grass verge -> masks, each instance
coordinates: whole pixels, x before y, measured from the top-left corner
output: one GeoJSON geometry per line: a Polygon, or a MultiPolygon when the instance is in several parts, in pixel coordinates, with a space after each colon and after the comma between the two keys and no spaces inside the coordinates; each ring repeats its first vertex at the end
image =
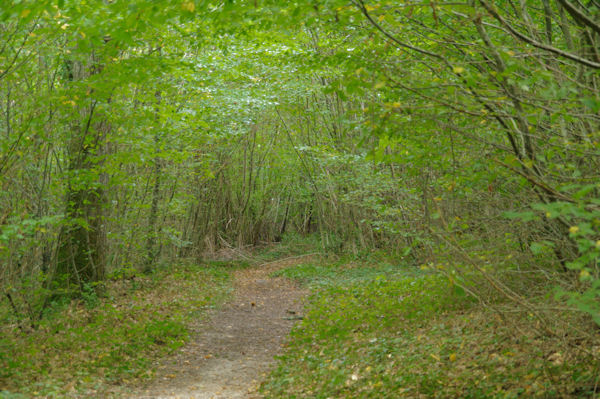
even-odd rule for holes
{"type": "Polygon", "coordinates": [[[200,266],[192,265],[177,265],[148,276],[137,276],[133,279],[108,282],[105,296],[101,298],[91,294],[81,300],[54,306],[53,312],[42,321],[37,330],[24,333],[18,330],[15,324],[5,322],[0,325],[0,398],[33,397],[102,397],[117,396],[118,387],[152,376],[152,361],[180,347],[188,340],[190,323],[202,317],[208,309],[221,303],[229,293],[229,271],[221,265],[200,266]]]}
{"type": "MultiPolygon", "coordinates": [[[[261,389],[266,398],[518,398],[594,397],[593,391],[598,385],[598,365],[583,351],[565,351],[561,341],[541,334],[530,316],[521,312],[507,313],[501,317],[468,297],[440,274],[426,273],[409,268],[380,265],[372,266],[305,263],[279,273],[311,286],[313,292],[303,322],[294,329],[285,353],[261,389]]],[[[589,351],[596,351],[600,348],[588,347],[589,351]]]]}

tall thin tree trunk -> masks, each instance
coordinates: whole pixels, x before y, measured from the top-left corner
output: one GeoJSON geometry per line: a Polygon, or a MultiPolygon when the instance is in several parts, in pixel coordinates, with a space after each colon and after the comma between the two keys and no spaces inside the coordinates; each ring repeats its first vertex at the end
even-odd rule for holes
{"type": "MultiPolygon", "coordinates": [[[[158,155],[160,148],[160,130],[157,128],[154,137],[155,150],[156,154],[153,161],[154,163],[154,168],[153,172],[154,176],[154,182],[151,205],[148,226],[148,233],[146,245],[146,254],[144,268],[144,272],[150,272],[159,254],[159,250],[157,250],[156,245],[158,234],[156,226],[158,215],[158,206],[160,195],[160,185],[162,169],[161,159],[158,155]]],[[[161,95],[159,91],[157,91],[155,96],[156,96],[157,103],[155,111],[155,118],[158,128],[159,124],[159,112],[158,108],[160,105],[161,99],[161,95]]]]}

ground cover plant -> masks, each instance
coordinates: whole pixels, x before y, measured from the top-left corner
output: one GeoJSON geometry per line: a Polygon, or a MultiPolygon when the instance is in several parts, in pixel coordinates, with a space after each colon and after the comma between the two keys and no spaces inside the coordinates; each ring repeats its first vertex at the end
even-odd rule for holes
{"type": "MultiPolygon", "coordinates": [[[[490,310],[468,296],[442,274],[424,272],[413,267],[336,262],[304,264],[279,272],[314,287],[302,323],[294,329],[285,352],[279,359],[279,364],[262,387],[266,398],[430,398],[460,397],[465,398],[569,397],[573,398],[592,397],[598,380],[598,364],[594,359],[600,347],[586,347],[595,353],[571,352],[560,339],[546,337],[536,331],[532,315],[490,314],[490,310]]],[[[593,341],[585,341],[580,345],[593,345],[593,341]]]]}
{"type": "Polygon", "coordinates": [[[230,291],[228,267],[197,264],[178,264],[157,271],[151,275],[132,275],[125,279],[108,280],[101,296],[92,292],[81,299],[53,304],[46,316],[34,330],[23,332],[18,329],[17,320],[5,314],[12,310],[2,307],[4,323],[0,335],[0,381],[3,388],[0,397],[12,398],[11,392],[19,393],[26,397],[105,396],[112,390],[118,390],[120,386],[133,384],[136,380],[152,378],[154,370],[153,362],[185,344],[189,339],[190,325],[205,317],[208,310],[216,307],[226,299],[230,291]]]}

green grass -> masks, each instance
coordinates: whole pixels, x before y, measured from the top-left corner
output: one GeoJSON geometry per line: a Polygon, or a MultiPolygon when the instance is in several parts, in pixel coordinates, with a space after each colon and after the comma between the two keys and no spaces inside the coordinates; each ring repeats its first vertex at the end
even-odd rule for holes
{"type": "MultiPolygon", "coordinates": [[[[440,274],[428,273],[410,268],[387,265],[344,265],[339,262],[335,264],[308,263],[278,272],[312,287],[313,292],[303,322],[294,329],[285,353],[279,359],[279,364],[262,386],[266,398],[445,398],[590,397],[597,373],[597,366],[588,357],[568,358],[561,351],[559,342],[541,338],[533,328],[519,334],[512,323],[508,323],[464,294],[440,274]]],[[[516,318],[516,325],[529,326],[533,321],[516,318]]]]}
{"type": "Polygon", "coordinates": [[[230,270],[234,270],[243,269],[249,268],[251,265],[250,261],[246,260],[230,260],[226,261],[222,260],[207,260],[203,262],[208,266],[215,268],[230,270]]]}
{"type": "Polygon", "coordinates": [[[333,262],[328,262],[321,259],[314,262],[304,263],[292,268],[284,269],[274,273],[274,276],[283,276],[297,281],[303,284],[316,289],[320,287],[347,285],[354,282],[359,282],[368,281],[380,278],[399,278],[405,276],[411,276],[424,275],[424,272],[412,268],[402,267],[387,263],[377,263],[373,265],[365,265],[361,263],[355,263],[349,262],[344,258],[333,262]]]}
{"type": "Polygon", "coordinates": [[[27,397],[60,397],[80,395],[95,397],[109,395],[104,391],[112,386],[129,384],[137,380],[152,376],[152,361],[182,346],[188,339],[190,322],[203,316],[208,308],[218,306],[227,296],[230,290],[229,271],[223,266],[178,265],[158,272],[149,277],[138,276],[132,280],[119,280],[108,284],[106,297],[84,299],[59,306],[43,320],[37,330],[26,333],[20,332],[14,324],[2,323],[0,334],[0,398],[18,397],[17,392],[27,397]]]}

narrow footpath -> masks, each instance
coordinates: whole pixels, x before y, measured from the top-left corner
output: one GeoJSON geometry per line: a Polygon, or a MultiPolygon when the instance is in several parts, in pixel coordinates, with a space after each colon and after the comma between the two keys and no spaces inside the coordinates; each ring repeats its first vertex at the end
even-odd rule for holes
{"type": "Polygon", "coordinates": [[[195,332],[191,342],[172,356],[161,361],[156,376],[148,386],[132,395],[131,399],[160,399],[164,398],[195,399],[249,399],[260,398],[257,389],[274,362],[274,356],[281,352],[283,344],[295,322],[301,318],[302,301],[308,292],[287,279],[269,277],[275,271],[307,260],[306,256],[285,259],[234,272],[234,293],[231,302],[212,314],[208,320],[194,327],[195,332]]]}

